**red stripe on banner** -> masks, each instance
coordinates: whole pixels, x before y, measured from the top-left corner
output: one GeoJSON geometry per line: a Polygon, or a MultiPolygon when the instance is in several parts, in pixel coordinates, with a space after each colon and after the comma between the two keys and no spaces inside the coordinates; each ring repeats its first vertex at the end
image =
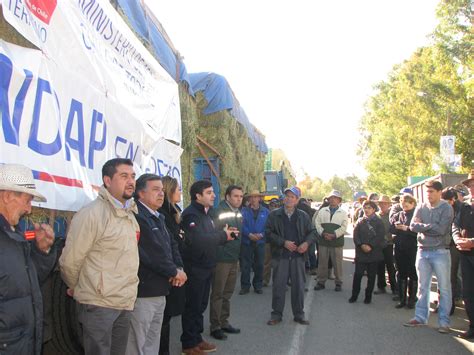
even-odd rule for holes
{"type": "Polygon", "coordinates": [[[83,188],[83,183],[81,180],[73,179],[65,177],[53,175],[43,172],[39,172],[39,174],[38,179],[43,181],[52,182],[62,185],[74,187],[78,187],[83,188]]]}
{"type": "MultiPolygon", "coordinates": [[[[75,179],[54,175],[49,174],[45,172],[33,171],[34,175],[34,178],[43,181],[47,182],[51,182],[62,185],[71,187],[75,187],[84,188],[84,184],[81,180],[75,179]]],[[[100,188],[100,186],[94,185],[90,185],[94,191],[98,192],[100,188]]]]}

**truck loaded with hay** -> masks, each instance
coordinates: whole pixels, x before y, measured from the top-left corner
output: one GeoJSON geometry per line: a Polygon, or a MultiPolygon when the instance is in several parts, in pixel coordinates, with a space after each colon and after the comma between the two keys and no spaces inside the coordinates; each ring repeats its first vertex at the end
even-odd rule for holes
{"type": "MultiPolygon", "coordinates": [[[[159,22],[143,2],[138,0],[98,0],[93,2],[54,2],[55,6],[35,12],[30,2],[1,1],[2,11],[0,18],[0,104],[3,134],[0,143],[0,163],[21,163],[31,168],[39,190],[48,196],[48,202],[34,206],[32,214],[22,220],[19,227],[24,231],[31,230],[34,222],[47,222],[54,228],[57,248],[61,249],[67,236],[68,227],[75,212],[96,197],[101,182],[101,167],[109,158],[124,157],[134,160],[137,175],[147,172],[176,177],[180,181],[185,205],[189,202],[187,191],[195,179],[210,179],[221,198],[228,184],[239,184],[247,191],[264,189],[264,162],[267,150],[264,136],[249,120],[224,77],[213,73],[188,74],[182,59],[159,22]]],[[[42,288],[44,303],[44,354],[82,354],[80,329],[77,322],[74,300],[67,295],[57,267],[42,288]]]]}

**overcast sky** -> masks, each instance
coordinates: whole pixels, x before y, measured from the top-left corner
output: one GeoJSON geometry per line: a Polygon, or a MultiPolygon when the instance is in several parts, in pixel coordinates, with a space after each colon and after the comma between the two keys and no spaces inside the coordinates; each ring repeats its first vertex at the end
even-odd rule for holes
{"type": "Polygon", "coordinates": [[[438,0],[378,0],[340,1],[302,0],[285,1],[255,0],[226,1],[210,0],[145,0],[163,25],[175,46],[184,58],[188,72],[214,72],[225,76],[252,123],[265,134],[268,146],[282,148],[300,176],[302,171],[326,179],[333,175],[346,176],[354,173],[363,177],[364,172],[355,153],[359,136],[357,128],[365,102],[371,93],[373,85],[386,78],[393,66],[408,58],[419,47],[428,44],[428,36],[436,26],[435,10],[438,0]]]}

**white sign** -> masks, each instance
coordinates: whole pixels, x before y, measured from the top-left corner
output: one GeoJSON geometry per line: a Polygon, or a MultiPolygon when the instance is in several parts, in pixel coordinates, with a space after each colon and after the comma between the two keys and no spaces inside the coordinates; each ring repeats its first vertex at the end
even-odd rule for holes
{"type": "Polygon", "coordinates": [[[4,18],[25,37],[43,51],[56,65],[58,69],[74,72],[77,76],[86,80],[88,84],[94,86],[101,95],[120,104],[125,115],[130,114],[150,126],[164,138],[181,143],[181,125],[179,107],[179,96],[177,84],[159,64],[142,44],[107,0],[62,0],[1,0],[4,18]]]}
{"type": "Polygon", "coordinates": [[[61,65],[40,51],[20,47],[0,41],[0,111],[2,127],[0,137],[0,163],[20,163],[32,168],[39,192],[46,194],[48,202],[40,206],[54,209],[75,211],[96,197],[97,190],[102,183],[101,170],[102,166],[107,160],[117,157],[129,158],[133,160],[137,175],[146,172],[173,176],[182,181],[179,158],[182,152],[181,148],[163,139],[161,134],[148,126],[144,121],[138,119],[123,105],[105,94],[90,84],[90,80],[72,67],[61,65]]]}
{"type": "Polygon", "coordinates": [[[446,159],[448,159],[446,158],[455,154],[455,136],[441,136],[440,139],[440,155],[446,159]]]}

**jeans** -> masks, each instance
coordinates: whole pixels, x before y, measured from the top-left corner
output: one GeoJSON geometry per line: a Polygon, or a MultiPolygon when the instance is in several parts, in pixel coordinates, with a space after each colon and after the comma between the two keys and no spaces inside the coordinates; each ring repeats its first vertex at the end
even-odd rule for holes
{"type": "Polygon", "coordinates": [[[242,243],[241,248],[241,289],[246,290],[250,289],[251,283],[250,279],[251,275],[251,271],[253,268],[254,274],[252,284],[255,290],[260,290],[263,286],[264,258],[265,260],[265,243],[258,243],[252,242],[248,245],[242,243]]]}
{"type": "Polygon", "coordinates": [[[452,304],[452,296],[450,276],[451,260],[449,249],[427,250],[419,249],[416,260],[416,268],[418,275],[418,300],[415,311],[415,319],[424,324],[428,323],[431,285],[433,272],[437,279],[438,287],[440,292],[439,309],[438,314],[439,318],[438,322],[441,327],[449,326],[450,322],[449,315],[452,304]]]}

